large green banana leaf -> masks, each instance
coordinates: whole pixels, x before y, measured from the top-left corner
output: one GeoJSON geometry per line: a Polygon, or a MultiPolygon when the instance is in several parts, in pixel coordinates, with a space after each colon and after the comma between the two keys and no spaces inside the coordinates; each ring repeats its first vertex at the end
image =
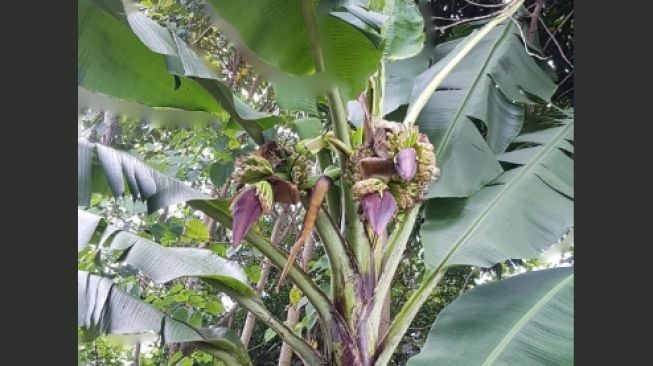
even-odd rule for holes
{"type": "MultiPolygon", "coordinates": [[[[366,87],[368,78],[376,71],[383,52],[382,45],[376,44],[367,33],[360,30],[360,20],[348,10],[334,14],[338,8],[333,0],[320,0],[316,7],[319,43],[324,60],[325,72],[316,74],[315,61],[312,56],[307,26],[302,11],[301,0],[256,0],[248,1],[246,6],[239,0],[209,0],[211,14],[223,33],[239,47],[240,51],[253,66],[274,85],[282,108],[298,109],[315,103],[316,98],[331,86],[338,86],[341,90],[342,97],[347,100],[354,99],[366,87]],[[344,13],[347,17],[337,16],[344,13]]],[[[371,14],[358,6],[361,11],[355,15],[371,14]]]]}
{"type": "MultiPolygon", "coordinates": [[[[218,81],[214,73],[205,66],[199,57],[182,40],[137,11],[127,11],[123,14],[108,12],[91,0],[79,0],[78,5],[78,85],[90,91],[153,107],[161,107],[221,114],[227,112],[260,144],[263,140],[262,131],[281,121],[279,117],[257,112],[233,95],[227,86],[218,81]]],[[[120,1],[115,0],[108,3],[113,4],[120,1]]]]}
{"type": "Polygon", "coordinates": [[[515,140],[523,143],[522,147],[503,154],[498,158],[519,166],[505,172],[491,183],[469,198],[454,198],[430,199],[425,206],[425,221],[421,228],[421,232],[424,249],[424,259],[428,266],[438,270],[454,265],[467,265],[487,267],[510,258],[532,258],[559,240],[573,225],[573,160],[568,151],[573,139],[573,119],[558,120],[559,126],[521,135],[515,140]]]}
{"type": "Polygon", "coordinates": [[[78,85],[90,90],[122,99],[141,102],[146,105],[212,112],[218,112],[222,110],[218,103],[192,80],[182,80],[180,87],[175,90],[175,76],[167,72],[166,65],[162,56],[151,51],[143,44],[127,25],[97,6],[90,0],[78,0],[78,85]]]}
{"type": "Polygon", "coordinates": [[[112,280],[82,271],[78,271],[78,325],[86,330],[87,335],[113,334],[139,336],[148,335],[160,335],[164,343],[188,342],[197,348],[210,353],[230,365],[251,365],[248,353],[237,335],[227,328],[218,328],[196,329],[172,318],[138,299],[131,296],[122,290],[112,280]]]}
{"type": "MultiPolygon", "coordinates": [[[[526,94],[537,96],[540,100],[549,100],[556,86],[549,77],[527,53],[519,37],[519,30],[508,21],[496,27],[476,45],[442,82],[418,117],[417,122],[421,131],[426,133],[435,147],[438,164],[442,172],[440,179],[429,190],[428,197],[468,197],[501,174],[501,167],[494,155],[502,152],[519,132],[523,123],[524,109],[523,104],[533,102],[526,94]],[[487,130],[486,139],[481,135],[474,122],[483,124],[487,130]]],[[[384,112],[389,113],[399,106],[410,102],[416,98],[429,82],[459,51],[471,36],[438,45],[434,52],[435,65],[413,78],[425,64],[428,54],[421,54],[413,58],[386,64],[387,79],[384,100],[384,112]],[[410,97],[407,90],[412,90],[410,97]]]]}
{"type": "Polygon", "coordinates": [[[462,295],[439,314],[420,353],[408,360],[407,366],[424,366],[437,365],[448,366],[489,365],[522,366],[573,365],[573,268],[565,267],[526,273],[476,288],[462,295]]]}

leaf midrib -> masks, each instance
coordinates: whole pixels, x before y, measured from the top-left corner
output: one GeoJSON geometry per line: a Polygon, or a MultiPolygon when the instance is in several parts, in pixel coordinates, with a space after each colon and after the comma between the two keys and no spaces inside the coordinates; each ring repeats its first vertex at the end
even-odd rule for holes
{"type": "Polygon", "coordinates": [[[482,366],[489,366],[498,358],[500,354],[514,338],[519,331],[534,317],[536,313],[540,311],[543,306],[550,301],[552,297],[556,295],[569,283],[573,280],[573,273],[547,292],[545,296],[533,305],[533,307],[520,318],[513,326],[510,330],[495,347],[482,364],[482,366]]]}
{"type": "Polygon", "coordinates": [[[536,167],[543,157],[547,155],[549,151],[556,147],[560,140],[565,137],[567,132],[573,125],[573,121],[564,128],[550,141],[540,153],[535,156],[531,162],[524,166],[523,170],[514,177],[510,182],[503,185],[503,189],[492,201],[483,212],[475,221],[471,226],[471,229],[466,232],[462,237],[451,249],[436,268],[434,272],[440,271],[445,265],[450,257],[457,252],[460,247],[472,236],[492,210],[503,197],[515,187],[517,187],[524,178],[529,176],[532,170],[536,167]]]}
{"type": "Polygon", "coordinates": [[[497,49],[509,33],[508,31],[511,30],[511,26],[506,26],[502,35],[498,39],[492,47],[483,65],[479,70],[472,84],[469,88],[453,119],[453,121],[446,130],[445,134],[436,151],[436,156],[440,156],[445,147],[448,146],[448,142],[453,134],[453,131],[460,122],[460,117],[468,102],[471,96],[473,91],[480,80],[485,74],[484,72],[497,49]]]}

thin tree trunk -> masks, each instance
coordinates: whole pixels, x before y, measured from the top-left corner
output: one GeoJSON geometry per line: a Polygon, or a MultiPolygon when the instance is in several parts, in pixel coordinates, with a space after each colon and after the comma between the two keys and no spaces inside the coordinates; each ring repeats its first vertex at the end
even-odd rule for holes
{"type": "Polygon", "coordinates": [[[234,50],[234,56],[232,60],[231,70],[232,72],[232,76],[230,81],[230,85],[232,89],[234,88],[237,82],[237,75],[241,61],[240,52],[239,54],[238,50],[234,50]]]}
{"type": "MultiPolygon", "coordinates": [[[[293,351],[291,347],[287,343],[283,342],[278,362],[278,366],[289,366],[291,362],[293,351]]],[[[291,329],[296,325],[299,319],[300,312],[296,305],[290,304],[287,314],[286,325],[291,329]]]]}
{"type": "Polygon", "coordinates": [[[95,366],[99,366],[99,355],[97,343],[97,338],[94,342],[95,356],[95,366]]]}
{"type": "Polygon", "coordinates": [[[251,101],[260,83],[261,79],[257,74],[256,76],[255,74],[254,79],[249,89],[248,90],[247,98],[250,102],[251,101]]]}
{"type": "Polygon", "coordinates": [[[532,43],[538,28],[538,19],[543,8],[544,0],[536,0],[536,4],[534,9],[531,15],[530,23],[527,38],[529,43],[532,43]]]}
{"type": "Polygon", "coordinates": [[[112,147],[118,130],[118,121],[119,117],[108,111],[104,111],[103,123],[106,129],[104,133],[100,138],[100,143],[106,146],[112,147]]]}
{"type": "MultiPolygon", "coordinates": [[[[533,44],[538,27],[538,19],[543,8],[544,4],[544,0],[535,0],[536,4],[534,9],[530,17],[530,22],[528,31],[527,36],[528,43],[533,44]]],[[[526,115],[532,115],[535,110],[535,105],[526,105],[525,110],[526,115]]],[[[528,45],[525,46],[528,47],[528,45]]]]}
{"type": "MultiPolygon", "coordinates": [[[[314,236],[310,235],[307,239],[304,245],[302,256],[301,266],[303,270],[308,271],[308,264],[313,256],[314,248],[314,236]]],[[[292,360],[293,350],[285,341],[282,345],[278,363],[278,366],[289,366],[292,360]]],[[[299,320],[300,312],[297,305],[290,304],[288,310],[286,324],[291,329],[296,325],[299,320]]]]}
{"type": "Polygon", "coordinates": [[[134,353],[134,358],[132,362],[132,366],[139,366],[140,364],[140,356],[141,346],[140,342],[135,344],[134,353]]]}
{"type": "MultiPolygon", "coordinates": [[[[247,347],[251,338],[256,320],[255,315],[248,311],[241,336],[241,340],[246,348],[247,347]]],[[[260,295],[267,281],[271,264],[270,260],[266,257],[261,264],[261,268],[260,277],[255,290],[259,296],[260,295]]],[[[277,222],[276,227],[279,222],[277,222]]]]}
{"type": "MultiPolygon", "coordinates": [[[[207,228],[209,235],[209,240],[212,240],[214,238],[214,234],[216,226],[216,221],[208,215],[204,214],[203,215],[203,222],[204,224],[207,228]]],[[[211,187],[210,197],[215,197],[219,194],[218,191],[215,187],[211,187]]],[[[199,246],[203,247],[204,242],[199,246]]]]}
{"type": "Polygon", "coordinates": [[[223,186],[218,194],[218,197],[221,198],[225,198],[227,195],[228,194],[231,182],[230,178],[223,186]]]}
{"type": "Polygon", "coordinates": [[[239,307],[238,304],[234,304],[230,310],[218,321],[216,325],[222,327],[222,326],[226,326],[230,328],[231,321],[239,307]]]}
{"type": "MultiPolygon", "coordinates": [[[[203,222],[207,227],[208,228],[215,220],[208,215],[204,214],[203,215],[203,222]]],[[[210,196],[212,197],[216,197],[218,194],[218,190],[214,187],[211,188],[210,196]]]]}
{"type": "Polygon", "coordinates": [[[169,211],[169,207],[165,207],[159,217],[157,221],[158,224],[162,225],[168,218],[169,211]]]}
{"type": "MultiPolygon", "coordinates": [[[[288,212],[284,209],[278,216],[272,231],[271,238],[272,245],[278,245],[283,238],[282,233],[282,228],[288,219],[288,212]]],[[[241,340],[246,348],[247,347],[251,338],[256,320],[255,316],[250,312],[248,312],[244,326],[241,335],[241,340]]],[[[270,260],[266,257],[262,262],[261,267],[261,273],[255,289],[256,293],[260,296],[267,282],[271,264],[270,260]]]]}

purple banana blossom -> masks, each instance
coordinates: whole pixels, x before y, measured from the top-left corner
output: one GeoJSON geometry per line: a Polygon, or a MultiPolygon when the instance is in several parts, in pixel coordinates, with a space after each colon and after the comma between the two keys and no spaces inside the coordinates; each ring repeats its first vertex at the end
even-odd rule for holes
{"type": "Polygon", "coordinates": [[[389,190],[386,189],[381,197],[377,192],[366,194],[362,199],[360,205],[366,221],[371,225],[375,233],[380,236],[385,230],[388,224],[392,218],[397,208],[397,205],[395,199],[389,190]]]}
{"type": "Polygon", "coordinates": [[[398,152],[395,157],[395,168],[400,177],[405,181],[409,181],[415,176],[417,169],[416,150],[412,148],[405,148],[398,152]]]}
{"type": "Polygon", "coordinates": [[[255,188],[250,188],[238,195],[232,207],[233,220],[232,233],[232,247],[237,247],[241,240],[249,231],[253,224],[257,222],[262,213],[262,206],[257,195],[255,188]]]}

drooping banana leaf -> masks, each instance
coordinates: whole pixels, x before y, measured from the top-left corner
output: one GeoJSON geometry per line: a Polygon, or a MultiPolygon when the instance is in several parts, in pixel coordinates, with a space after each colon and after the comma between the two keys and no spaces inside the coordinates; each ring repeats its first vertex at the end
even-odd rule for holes
{"type": "Polygon", "coordinates": [[[78,142],[78,206],[87,207],[90,203],[90,192],[111,195],[117,197],[130,193],[134,199],[145,200],[149,214],[171,205],[184,202],[208,214],[212,217],[219,217],[226,222],[231,222],[231,214],[227,201],[214,199],[198,191],[176,179],[165,175],[150,167],[131,154],[82,140],[78,142]]]}
{"type": "Polygon", "coordinates": [[[180,181],[162,174],[148,166],[137,158],[127,153],[116,150],[103,145],[80,141],[78,145],[78,206],[89,206],[90,196],[89,192],[99,190],[103,182],[107,184],[114,196],[121,196],[128,192],[136,199],[146,200],[149,213],[173,204],[194,200],[210,199],[210,197],[197,191],[180,181]],[[99,188],[92,189],[94,185],[99,188]]]}
{"type": "Polygon", "coordinates": [[[574,365],[573,298],[573,268],[565,267],[526,273],[500,281],[480,286],[462,295],[449,305],[438,315],[421,352],[407,361],[407,366],[423,366],[432,365],[455,366],[478,365],[484,366],[499,365],[574,365]]]}
{"type": "Polygon", "coordinates": [[[189,342],[195,347],[212,354],[228,364],[243,365],[251,365],[248,353],[237,335],[227,328],[195,329],[189,325],[176,320],[166,315],[160,311],[123,291],[112,280],[82,271],[78,271],[78,325],[87,331],[87,335],[97,336],[103,334],[132,335],[160,335],[164,343],[170,343],[189,342]]]}
{"type": "Polygon", "coordinates": [[[573,225],[573,160],[567,150],[573,137],[573,119],[558,120],[558,126],[521,135],[514,141],[527,143],[516,149],[498,156],[500,160],[516,164],[515,168],[508,170],[491,183],[469,198],[440,198],[427,201],[425,209],[425,221],[421,228],[425,262],[430,268],[441,269],[454,265],[467,265],[487,267],[510,258],[533,258],[560,239],[573,225]]]}
{"type": "Polygon", "coordinates": [[[247,283],[247,276],[237,263],[223,258],[206,249],[188,248],[164,247],[156,243],[129,232],[121,231],[115,236],[110,245],[110,250],[128,250],[120,261],[139,269],[148,278],[152,279],[155,283],[160,284],[166,283],[178,278],[187,277],[195,277],[215,281],[242,295],[249,296],[254,296],[254,292],[247,283]]]}
{"type": "Polygon", "coordinates": [[[82,210],[78,210],[78,241],[84,245],[88,243],[88,238],[97,231],[102,237],[99,244],[108,246],[109,252],[121,251],[120,262],[130,265],[139,270],[146,276],[158,284],[163,284],[182,277],[196,277],[216,282],[243,296],[253,296],[254,292],[248,284],[247,276],[238,263],[220,257],[208,249],[164,247],[152,241],[129,232],[110,227],[104,231],[92,226],[93,222],[98,222],[103,218],[82,210]]]}
{"type": "Polygon", "coordinates": [[[91,192],[109,195],[116,197],[130,193],[133,199],[145,200],[149,214],[171,205],[185,202],[212,217],[220,217],[226,221],[231,222],[231,214],[227,201],[213,198],[196,190],[183,182],[163,174],[144,163],[137,156],[102,145],[80,140],[78,144],[78,206],[89,207],[91,192]]]}
{"type": "MultiPolygon", "coordinates": [[[[287,342],[303,342],[268,311],[247,283],[247,277],[242,269],[236,263],[224,259],[205,249],[168,247],[163,247],[154,242],[125,231],[118,231],[112,228],[110,233],[114,235],[110,238],[108,251],[102,250],[98,253],[109,254],[107,258],[111,261],[116,261],[140,271],[147,278],[158,284],[163,284],[182,277],[197,277],[202,279],[220,292],[224,292],[251,311],[255,312],[257,316],[270,325],[287,342]],[[115,252],[119,252],[120,256],[115,256],[115,252]]],[[[313,363],[319,363],[319,355],[306,343],[302,343],[297,351],[313,363]]],[[[147,313],[142,315],[147,326],[152,329],[153,323],[147,313]]],[[[210,349],[207,345],[199,344],[199,349],[216,354],[214,350],[210,349]]],[[[222,333],[213,334],[201,333],[205,337],[223,336],[222,333]]],[[[101,245],[107,240],[100,240],[101,245]]],[[[136,326],[143,326],[140,322],[136,326]]],[[[102,236],[107,237],[106,233],[102,236]]]]}

